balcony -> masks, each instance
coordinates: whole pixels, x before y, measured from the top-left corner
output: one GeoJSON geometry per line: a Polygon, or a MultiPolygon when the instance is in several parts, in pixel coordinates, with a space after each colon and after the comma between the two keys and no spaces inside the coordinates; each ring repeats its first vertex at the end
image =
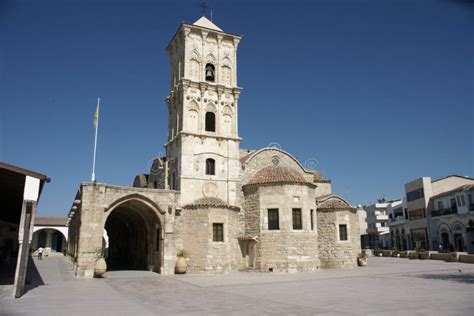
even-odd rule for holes
{"type": "Polygon", "coordinates": [[[449,209],[443,209],[435,211],[432,211],[431,214],[432,217],[435,217],[448,215],[457,214],[457,207],[453,207],[449,209]]]}
{"type": "Polygon", "coordinates": [[[389,231],[389,227],[377,227],[373,228],[368,228],[367,231],[370,234],[379,234],[388,233],[389,231]]]}
{"type": "Polygon", "coordinates": [[[388,215],[381,215],[383,214],[378,215],[376,214],[375,216],[377,221],[387,221],[388,219],[388,215]]]}
{"type": "Polygon", "coordinates": [[[389,226],[399,225],[408,222],[408,220],[402,215],[401,215],[394,218],[390,218],[389,222],[389,226]]]}

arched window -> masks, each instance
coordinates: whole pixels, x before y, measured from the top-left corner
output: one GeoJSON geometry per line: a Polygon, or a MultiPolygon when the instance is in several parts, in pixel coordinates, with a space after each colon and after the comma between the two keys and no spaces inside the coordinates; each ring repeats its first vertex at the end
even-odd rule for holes
{"type": "Polygon", "coordinates": [[[215,66],[211,63],[207,63],[205,67],[205,77],[206,81],[214,82],[215,80],[215,66]]]}
{"type": "Polygon", "coordinates": [[[205,131],[215,132],[215,125],[216,127],[215,120],[215,114],[212,112],[206,112],[205,119],[205,131]]]}
{"type": "Polygon", "coordinates": [[[210,158],[209,158],[207,159],[206,160],[206,165],[205,172],[206,170],[206,175],[215,175],[215,160],[210,158]]]}

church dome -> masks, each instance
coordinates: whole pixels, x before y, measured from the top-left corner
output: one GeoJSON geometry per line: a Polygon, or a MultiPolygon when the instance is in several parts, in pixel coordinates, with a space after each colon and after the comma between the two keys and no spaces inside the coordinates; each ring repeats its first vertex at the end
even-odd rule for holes
{"type": "Polygon", "coordinates": [[[278,183],[289,184],[304,184],[309,183],[297,170],[287,167],[276,165],[266,167],[258,171],[250,180],[246,185],[253,185],[278,183]]]}

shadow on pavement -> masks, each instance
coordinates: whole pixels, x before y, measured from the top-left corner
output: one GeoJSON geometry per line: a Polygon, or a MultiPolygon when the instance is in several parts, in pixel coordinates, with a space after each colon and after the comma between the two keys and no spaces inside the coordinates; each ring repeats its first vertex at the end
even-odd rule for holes
{"type": "Polygon", "coordinates": [[[459,273],[447,274],[425,274],[418,276],[419,278],[430,279],[442,280],[447,281],[451,281],[461,283],[470,284],[474,284],[474,273],[467,273],[457,272],[459,273]]]}
{"type": "Polygon", "coordinates": [[[32,257],[31,256],[29,257],[28,266],[26,279],[25,286],[25,293],[39,286],[44,285],[44,283],[32,257]]]}
{"type": "Polygon", "coordinates": [[[9,260],[5,262],[5,261],[0,262],[0,285],[13,285],[14,281],[15,272],[16,266],[16,258],[12,258],[14,259],[9,260]]]}

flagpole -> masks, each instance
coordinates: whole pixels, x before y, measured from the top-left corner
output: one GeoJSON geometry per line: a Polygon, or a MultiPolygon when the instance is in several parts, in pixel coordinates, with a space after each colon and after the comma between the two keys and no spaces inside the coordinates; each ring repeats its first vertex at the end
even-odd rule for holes
{"type": "Polygon", "coordinates": [[[96,108],[97,114],[97,119],[95,129],[95,137],[94,148],[93,161],[92,178],[92,182],[94,182],[96,181],[95,177],[95,173],[96,155],[96,151],[98,134],[99,120],[99,114],[100,98],[98,98],[97,101],[97,110],[96,108]]]}

